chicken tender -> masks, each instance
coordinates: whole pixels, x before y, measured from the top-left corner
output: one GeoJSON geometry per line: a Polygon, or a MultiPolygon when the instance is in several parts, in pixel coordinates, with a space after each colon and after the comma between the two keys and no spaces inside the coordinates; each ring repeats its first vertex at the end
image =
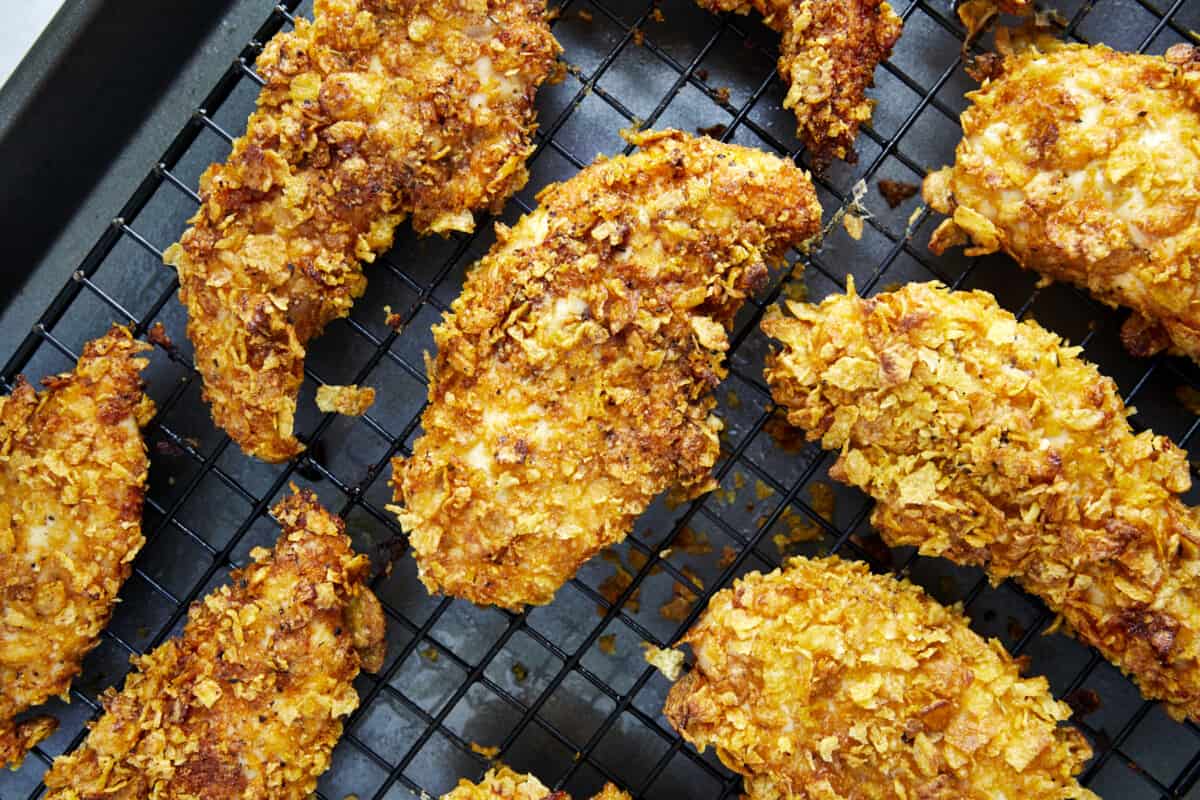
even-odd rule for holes
{"type": "Polygon", "coordinates": [[[962,114],[964,137],[957,148],[955,164],[926,177],[923,196],[934,209],[953,216],[936,229],[929,246],[936,254],[958,244],[969,244],[968,256],[1003,251],[1046,278],[1075,283],[1111,306],[1126,305],[1134,311],[1121,333],[1127,348],[1137,356],[1164,350],[1200,360],[1200,226],[1200,49],[1177,44],[1162,57],[1115,52],[1102,46],[1065,45],[1043,39],[1033,44],[1006,45],[995,77],[969,96],[973,105],[962,114]]]}
{"type": "Polygon", "coordinates": [[[18,766],[28,750],[55,730],[56,721],[46,715],[15,723],[14,716],[57,695],[67,700],[69,685],[110,618],[119,591],[143,542],[141,516],[149,460],[140,430],[154,414],[154,405],[143,393],[139,372],[149,363],[138,355],[150,346],[134,339],[128,329],[115,327],[104,336],[87,344],[74,371],[45,379],[41,395],[21,378],[8,397],[0,397],[0,765],[18,766]]]}
{"type": "Polygon", "coordinates": [[[857,159],[852,145],[861,124],[869,120],[875,103],[864,95],[873,84],[875,68],[890,55],[893,45],[901,34],[902,22],[885,0],[697,0],[700,6],[712,12],[735,12],[746,15],[752,8],[762,15],[764,23],[782,35],[777,71],[788,87],[783,106],[794,111],[799,125],[797,136],[821,163],[836,157],[853,163],[857,159]]]}
{"type": "MultiPolygon", "coordinates": [[[[481,783],[473,784],[465,779],[461,780],[456,788],[447,794],[442,796],[441,800],[572,800],[566,792],[552,792],[535,777],[518,773],[507,767],[500,766],[488,771],[481,783]]],[[[629,800],[629,795],[621,791],[611,784],[607,784],[592,800],[629,800]]]]}
{"type": "Polygon", "coordinates": [[[819,306],[791,304],[794,320],[775,316],[762,329],[783,342],[784,350],[768,361],[767,376],[775,402],[788,409],[788,420],[839,456],[829,475],[864,490],[878,501],[871,519],[889,545],[915,545],[923,554],[983,567],[994,584],[1011,577],[1046,603],[1076,635],[1132,677],[1147,697],[1163,700],[1172,717],[1200,719],[1200,516],[1178,497],[1191,487],[1187,455],[1164,436],[1133,432],[1115,384],[1053,334],[1031,321],[1019,322],[984,292],[951,292],[937,284],[914,284],[867,300],[851,294],[828,298],[819,306]]]}
{"type": "Polygon", "coordinates": [[[307,343],[330,321],[345,316],[367,285],[361,266],[392,246],[394,228],[408,215],[419,234],[474,230],[473,210],[496,210],[528,180],[524,165],[535,126],[534,94],[553,66],[559,48],[548,28],[542,0],[436,0],[427,4],[401,0],[315,0],[314,21],[298,19],[294,31],[274,36],[256,61],[265,83],[244,136],[238,138],[226,163],[212,165],[200,179],[201,206],[179,243],[168,249],[164,259],[179,270],[180,298],[189,312],[188,332],[215,421],[249,454],[271,462],[283,461],[303,450],[292,430],[307,343]]]}
{"type": "Polygon", "coordinates": [[[729,326],[745,298],[767,284],[767,265],[819,232],[820,210],[811,181],[795,164],[758,151],[671,131],[635,137],[643,149],[631,156],[603,160],[540,194],[540,206],[510,229],[497,225],[498,243],[471,271],[461,294],[434,333],[438,356],[429,362],[429,402],[411,458],[393,461],[396,507],[428,589],[512,609],[548,602],[586,559],[626,537],[635,517],[666,488],[690,499],[716,486],[709,472],[720,451],[712,390],[723,377],[729,326]]]}
{"type": "Polygon", "coordinates": [[[1053,700],[1045,677],[1021,678],[1019,666],[996,639],[985,640],[971,630],[958,608],[947,610],[910,582],[870,573],[865,564],[829,559],[796,558],[770,574],[750,573],[713,597],[705,613],[683,639],[695,653],[696,667],[671,688],[663,711],[674,728],[701,750],[711,744],[724,765],[744,776],[745,797],[752,800],[865,798],[961,800],[1098,798],[1074,780],[1092,753],[1077,729],[1058,725],[1071,714],[1068,705],[1053,700]]]}
{"type": "Polygon", "coordinates": [[[273,551],[256,547],[251,565],[232,573],[231,581],[192,606],[184,633],[138,659],[121,692],[109,688],[102,698],[106,710],[77,751],[56,759],[45,779],[48,800],[92,800],[100,797],[127,800],[307,800],[327,767],[342,729],[342,719],[359,705],[353,682],[361,669],[379,670],[384,656],[384,619],[380,605],[367,586],[368,559],[354,554],[342,521],[324,510],[311,492],[300,492],[281,501],[274,510],[284,529],[273,551]]]}

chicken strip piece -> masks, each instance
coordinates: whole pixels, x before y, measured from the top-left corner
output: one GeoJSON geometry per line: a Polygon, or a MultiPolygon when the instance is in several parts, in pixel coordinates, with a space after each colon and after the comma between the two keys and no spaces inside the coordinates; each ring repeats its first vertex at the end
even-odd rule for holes
{"type": "Polygon", "coordinates": [[[114,327],[106,335],[87,344],[74,371],[43,380],[46,391],[40,394],[20,377],[10,397],[0,397],[0,765],[18,766],[29,749],[53,732],[58,722],[46,715],[15,723],[14,716],[57,695],[67,700],[69,685],[109,620],[120,589],[142,544],[141,515],[149,461],[140,430],[154,416],[154,403],[144,395],[139,373],[149,362],[137,356],[150,346],[134,339],[127,328],[114,327]]]}
{"type": "MultiPolygon", "coordinates": [[[[441,800],[572,800],[566,792],[552,792],[535,777],[518,773],[505,766],[499,766],[488,771],[480,783],[474,784],[465,779],[461,780],[456,788],[442,796],[441,800]]],[[[629,795],[610,784],[606,784],[600,792],[594,796],[591,800],[629,800],[629,795]]]]}
{"type": "Polygon", "coordinates": [[[1098,798],[1074,780],[1092,753],[1080,731],[1058,724],[1069,717],[1070,707],[1053,699],[1045,677],[1021,678],[1019,665],[996,639],[985,640],[970,629],[958,606],[947,610],[910,582],[871,573],[865,564],[829,559],[796,558],[769,574],[750,573],[713,597],[704,614],[682,640],[694,651],[697,665],[671,688],[663,711],[672,726],[699,749],[712,745],[723,764],[743,776],[746,799],[839,800],[843,798],[961,800],[1098,798]]]}
{"type": "Polygon", "coordinates": [[[799,125],[797,136],[820,164],[837,157],[853,163],[858,159],[852,145],[861,124],[870,120],[875,101],[866,98],[865,91],[874,84],[874,71],[889,56],[902,28],[902,21],[885,0],[696,0],[707,11],[746,14],[752,9],[761,14],[766,25],[781,34],[778,73],[788,87],[783,106],[794,111],[799,125]]]}
{"type": "Polygon", "coordinates": [[[993,78],[968,96],[973,104],[962,115],[964,138],[957,147],[955,165],[930,174],[924,182],[924,199],[933,208],[951,216],[934,233],[929,246],[936,253],[968,243],[967,256],[1005,251],[1021,265],[1050,279],[1070,282],[1085,288],[1110,306],[1128,305],[1134,312],[1121,333],[1129,352],[1144,356],[1164,349],[1200,361],[1200,232],[1200,57],[1200,48],[1175,45],[1163,57],[1115,52],[1103,46],[1066,45],[1047,39],[1014,44],[1001,34],[1003,56],[993,78]]]}
{"type": "Polygon", "coordinates": [[[361,668],[374,672],[381,667],[385,650],[383,613],[367,584],[368,558],[354,555],[342,521],[324,510],[311,492],[304,491],[284,499],[273,508],[284,529],[273,551],[256,547],[251,564],[231,574],[231,581],[192,606],[184,633],[138,659],[121,692],[109,688],[102,698],[106,710],[77,751],[57,758],[45,778],[48,800],[88,800],[113,797],[123,800],[307,800],[329,763],[345,717],[359,705],[353,682],[361,668]]]}
{"type": "Polygon", "coordinates": [[[473,210],[499,211],[506,199],[527,181],[524,161],[532,150],[535,92],[552,68],[559,49],[545,18],[543,0],[439,0],[315,0],[313,23],[299,18],[293,31],[274,36],[256,61],[265,83],[247,128],[225,163],[211,165],[200,181],[202,204],[180,242],[167,250],[164,260],[179,270],[180,298],[189,311],[188,332],[215,421],[249,454],[270,462],[284,461],[304,449],[292,433],[297,396],[302,380],[306,344],[330,321],[345,316],[367,285],[361,266],[392,246],[394,228],[408,215],[419,234],[474,230],[473,210]]]}
{"type": "Polygon", "coordinates": [[[539,194],[540,206],[510,229],[497,225],[498,243],[471,271],[461,294],[434,333],[438,356],[429,362],[429,402],[411,458],[393,461],[397,511],[428,589],[511,609],[545,603],[596,552],[625,538],[635,517],[666,488],[690,499],[715,486],[709,472],[720,451],[712,390],[723,377],[728,328],[744,299],[768,282],[767,264],[818,233],[821,212],[809,177],[791,162],[751,149],[669,131],[635,136],[640,152],[599,162],[539,194]]]}
{"type": "Polygon", "coordinates": [[[871,520],[890,546],[917,546],[923,554],[983,567],[994,584],[1011,577],[1046,603],[1076,635],[1132,677],[1147,697],[1163,700],[1172,717],[1200,719],[1200,514],[1178,498],[1191,487],[1187,455],[1164,436],[1133,432],[1116,385],[1053,334],[1031,321],[1019,322],[984,292],[951,292],[937,284],[914,284],[867,300],[851,294],[828,298],[819,306],[791,304],[794,320],[777,316],[763,324],[764,331],[783,342],[784,350],[768,360],[767,375],[775,402],[788,409],[788,420],[839,456],[829,475],[866,491],[878,501],[871,520]]]}

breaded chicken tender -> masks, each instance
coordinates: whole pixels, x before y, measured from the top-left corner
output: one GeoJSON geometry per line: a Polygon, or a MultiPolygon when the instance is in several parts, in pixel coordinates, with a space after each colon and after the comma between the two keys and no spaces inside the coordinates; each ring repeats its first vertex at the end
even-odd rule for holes
{"type": "Polygon", "coordinates": [[[121,692],[111,688],[101,697],[106,710],[77,751],[56,759],[45,779],[48,800],[209,800],[307,800],[329,763],[345,717],[359,705],[353,682],[361,669],[379,670],[384,656],[384,619],[380,605],[365,583],[370,568],[366,557],[354,555],[342,521],[324,510],[310,491],[291,495],[273,508],[284,529],[273,551],[256,547],[251,564],[231,574],[231,581],[192,606],[184,633],[138,659],[121,692]]]}
{"type": "Polygon", "coordinates": [[[1019,666],[996,639],[985,640],[971,630],[958,608],[946,609],[910,582],[870,573],[865,564],[829,559],[796,558],[769,574],[750,573],[713,597],[704,614],[683,639],[695,652],[696,666],[671,689],[663,711],[674,728],[701,750],[712,745],[723,763],[744,777],[745,798],[756,799],[840,800],[847,798],[946,800],[1033,800],[1098,799],[1074,780],[1092,753],[1078,730],[1058,724],[1069,717],[1069,706],[1052,699],[1045,677],[1021,678],[1019,666]]]}
{"type": "Polygon", "coordinates": [[[473,230],[475,210],[497,210],[528,178],[523,162],[532,150],[535,90],[547,76],[559,51],[545,18],[543,0],[315,0],[313,22],[298,18],[294,31],[275,35],[259,56],[256,67],[266,82],[244,135],[237,139],[226,163],[211,165],[200,179],[201,206],[178,244],[168,249],[164,259],[179,270],[180,298],[189,312],[188,332],[215,421],[249,454],[274,463],[303,450],[292,431],[307,342],[329,322],[346,315],[367,284],[361,266],[392,246],[394,228],[409,215],[419,234],[473,230]]]}
{"type": "Polygon", "coordinates": [[[973,105],[962,114],[964,137],[957,148],[955,165],[930,174],[924,182],[924,198],[934,209],[953,216],[937,228],[929,244],[934,253],[969,242],[968,256],[1005,251],[1021,265],[1051,279],[1075,283],[1111,306],[1129,306],[1134,312],[1121,333],[1127,347],[1134,355],[1148,355],[1163,349],[1200,360],[1200,152],[1200,49],[1177,44],[1162,57],[1115,52],[1103,46],[1066,45],[1043,38],[1011,45],[1001,36],[1003,57],[993,78],[969,96],[973,105]]]}
{"type": "MultiPolygon", "coordinates": [[[[566,792],[552,792],[535,777],[518,773],[505,766],[500,766],[488,771],[480,783],[475,784],[465,779],[461,780],[456,788],[442,796],[441,800],[572,800],[566,792]]],[[[611,784],[606,784],[601,791],[591,800],[629,800],[629,795],[621,791],[611,784]]]]}
{"type": "Polygon", "coordinates": [[[715,486],[709,472],[720,451],[712,390],[723,377],[729,326],[745,298],[766,285],[769,265],[818,232],[821,212],[809,177],[792,163],[755,150],[669,131],[635,137],[642,150],[630,156],[599,161],[570,180],[542,190],[539,207],[510,229],[497,225],[498,243],[470,272],[462,293],[434,331],[437,357],[428,361],[429,401],[412,457],[393,461],[397,511],[428,589],[512,609],[546,603],[589,557],[624,538],[637,515],[664,489],[690,499],[715,486]]]}
{"type": "Polygon", "coordinates": [[[783,342],[784,350],[768,361],[767,376],[775,401],[788,410],[788,420],[839,456],[829,475],[864,490],[878,501],[871,520],[890,546],[917,546],[923,554],[983,567],[994,584],[1010,577],[1044,601],[1076,635],[1132,677],[1147,697],[1161,699],[1173,717],[1200,719],[1200,515],[1178,497],[1191,487],[1187,455],[1164,436],[1133,432],[1116,385],[1053,334],[1031,321],[1019,322],[984,292],[951,292],[937,284],[914,284],[867,300],[851,294],[828,298],[818,306],[791,304],[794,319],[775,316],[762,329],[783,342]]]}
{"type": "Polygon", "coordinates": [[[15,723],[14,716],[57,695],[66,699],[70,683],[109,620],[120,589],[142,544],[141,515],[149,461],[140,430],[154,414],[154,405],[143,393],[139,372],[149,363],[138,355],[150,346],[134,339],[127,328],[114,327],[106,335],[87,344],[74,371],[43,380],[46,390],[39,394],[21,378],[10,396],[0,398],[0,765],[18,766],[29,749],[54,731],[57,722],[45,715],[15,723]]]}
{"type": "Polygon", "coordinates": [[[874,84],[874,70],[888,57],[901,32],[902,22],[885,0],[697,0],[700,6],[712,12],[761,13],[765,24],[782,35],[777,71],[789,88],[783,106],[794,111],[799,125],[797,136],[821,163],[834,158],[856,161],[853,143],[861,124],[869,120],[875,103],[864,94],[874,84]]]}

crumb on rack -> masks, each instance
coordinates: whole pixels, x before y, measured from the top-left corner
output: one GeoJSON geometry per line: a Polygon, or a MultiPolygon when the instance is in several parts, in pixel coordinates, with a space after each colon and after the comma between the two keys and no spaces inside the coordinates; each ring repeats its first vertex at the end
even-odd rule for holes
{"type": "Polygon", "coordinates": [[[786,419],[786,413],[781,409],[776,409],[764,425],[763,428],[786,454],[795,454],[801,452],[808,443],[803,430],[788,423],[786,419]]]}
{"type": "Polygon", "coordinates": [[[722,570],[726,569],[736,561],[738,554],[737,550],[731,546],[725,545],[722,550],[722,554],[717,565],[722,570]]]}
{"type": "Polygon", "coordinates": [[[652,11],[650,17],[652,20],[658,23],[664,23],[666,18],[661,9],[655,7],[652,11]]]}
{"type": "Polygon", "coordinates": [[[394,313],[390,305],[385,305],[383,309],[385,313],[385,325],[398,333],[402,330],[403,326],[402,316],[398,313],[394,313]]]}
{"type": "Polygon", "coordinates": [[[517,683],[522,683],[528,678],[528,668],[520,662],[514,662],[511,668],[512,675],[517,683]]]}
{"type": "Polygon", "coordinates": [[[577,14],[578,18],[585,23],[591,23],[593,20],[593,16],[591,12],[585,9],[578,9],[577,14]]]}
{"type": "MultiPolygon", "coordinates": [[[[695,602],[699,599],[697,594],[688,586],[676,580],[672,587],[672,597],[658,609],[661,616],[668,621],[681,622],[685,620],[695,602]]],[[[704,583],[694,571],[685,565],[680,570],[683,575],[694,584],[702,589],[704,588],[704,583]]]]}
{"type": "Polygon", "coordinates": [[[472,741],[469,745],[472,751],[489,759],[495,759],[499,754],[501,749],[497,746],[484,746],[472,741]]]}
{"type": "Polygon", "coordinates": [[[861,240],[864,227],[862,218],[856,214],[848,211],[843,217],[842,222],[843,228],[852,239],[856,241],[861,240]]]}
{"type": "Polygon", "coordinates": [[[726,132],[727,128],[724,124],[717,123],[712,125],[700,127],[696,129],[699,134],[715,139],[719,139],[726,132]]]}
{"type": "Polygon", "coordinates": [[[673,548],[692,555],[703,555],[714,552],[707,533],[694,531],[690,526],[683,526],[673,543],[673,548]]]}
{"type": "Polygon", "coordinates": [[[634,28],[631,34],[633,43],[637,46],[643,46],[645,35],[643,30],[639,28],[634,28]]]}
{"type": "Polygon", "coordinates": [[[316,405],[323,412],[328,413],[333,412],[347,416],[360,416],[366,412],[374,402],[376,392],[373,388],[354,385],[324,385],[317,388],[316,396],[316,405]]]}
{"type": "Polygon", "coordinates": [[[616,651],[616,635],[611,633],[599,636],[597,641],[599,650],[604,654],[610,656],[614,655],[616,651]]]}
{"type": "Polygon", "coordinates": [[[421,656],[432,663],[436,663],[440,656],[439,651],[434,646],[430,646],[420,651],[421,656]]]}
{"type": "Polygon", "coordinates": [[[156,322],[147,330],[147,338],[149,342],[162,348],[169,353],[175,353],[175,345],[168,335],[162,322],[156,322]]]}
{"type": "Polygon", "coordinates": [[[660,671],[667,679],[673,682],[681,676],[684,662],[684,655],[682,651],[669,648],[661,649],[649,643],[643,643],[643,648],[645,652],[645,660],[660,671]]]}
{"type": "Polygon", "coordinates": [[[728,103],[731,97],[731,89],[727,87],[719,87],[714,90],[714,94],[718,101],[724,104],[728,103]]]}
{"type": "Polygon", "coordinates": [[[888,179],[880,179],[877,184],[880,193],[889,207],[894,209],[907,199],[917,194],[919,188],[916,184],[888,179]]]}
{"type": "MultiPolygon", "coordinates": [[[[615,605],[619,597],[633,583],[633,574],[622,565],[618,564],[614,566],[614,572],[602,582],[599,588],[599,592],[610,604],[615,605]]],[[[637,587],[625,601],[625,607],[633,613],[637,613],[641,607],[639,597],[641,588],[637,587]]],[[[597,605],[597,613],[602,616],[608,612],[603,606],[597,605]]]]}

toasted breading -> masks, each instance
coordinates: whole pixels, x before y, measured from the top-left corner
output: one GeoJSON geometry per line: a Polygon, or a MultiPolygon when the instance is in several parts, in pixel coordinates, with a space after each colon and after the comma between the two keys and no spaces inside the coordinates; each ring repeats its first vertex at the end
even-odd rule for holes
{"type": "Polygon", "coordinates": [[[375,390],[370,387],[362,387],[355,385],[322,385],[317,390],[315,400],[317,407],[323,412],[327,413],[334,412],[349,416],[361,416],[371,407],[375,399],[375,390]]]}
{"type": "Polygon", "coordinates": [[[429,402],[411,458],[394,461],[397,514],[406,530],[427,588],[508,609],[548,602],[586,559],[626,536],[635,517],[666,488],[692,498],[713,487],[710,470],[720,451],[712,388],[723,378],[728,328],[744,299],[768,281],[767,265],[818,232],[820,210],[809,178],[792,163],[758,151],[671,131],[639,136],[640,152],[596,163],[566,182],[545,188],[537,208],[510,229],[498,225],[498,244],[471,270],[461,295],[433,332],[438,356],[429,362],[429,402]]]}
{"type": "Polygon", "coordinates": [[[289,496],[273,508],[284,529],[273,550],[255,548],[250,565],[231,574],[231,581],[192,606],[184,633],[138,659],[121,692],[111,688],[101,697],[106,710],[77,751],[56,759],[45,779],[48,800],[89,800],[112,797],[127,800],[307,800],[326,768],[342,729],[342,719],[359,705],[353,682],[361,668],[374,672],[381,667],[384,653],[384,619],[379,603],[365,583],[370,568],[366,557],[354,555],[342,521],[324,510],[310,491],[289,496]]]}
{"type": "MultiPolygon", "coordinates": [[[[552,792],[535,777],[518,773],[502,765],[488,771],[480,783],[475,784],[465,779],[461,780],[456,788],[442,796],[441,800],[572,800],[566,792],[552,792]]],[[[606,784],[600,793],[594,796],[591,800],[629,800],[629,795],[610,784],[606,784]]]]}
{"type": "Polygon", "coordinates": [[[752,572],[712,598],[704,614],[683,639],[695,653],[696,667],[671,688],[663,713],[677,730],[700,749],[712,745],[725,765],[744,776],[745,796],[752,799],[838,800],[842,798],[961,800],[1098,798],[1073,779],[1092,754],[1079,731],[1059,724],[1071,714],[1068,705],[1053,700],[1044,677],[1021,678],[1019,666],[997,640],[985,640],[971,630],[958,608],[946,609],[909,582],[870,573],[865,564],[829,559],[796,558],[767,575],[752,572]]]}
{"type": "Polygon", "coordinates": [[[890,545],[917,545],[921,553],[984,567],[993,583],[1011,577],[1046,602],[1078,636],[1135,679],[1146,696],[1163,700],[1172,717],[1200,719],[1200,513],[1178,498],[1192,486],[1186,453],[1151,430],[1134,435],[1115,383],[1050,332],[1031,321],[1019,322],[984,292],[951,292],[936,284],[914,284],[867,300],[851,295],[830,297],[819,306],[789,305],[796,319],[775,318],[763,323],[764,330],[784,343],[783,351],[768,361],[767,376],[775,401],[788,409],[788,420],[840,455],[829,475],[865,490],[878,501],[871,520],[890,545]]]}
{"type": "Polygon", "coordinates": [[[762,15],[765,24],[782,34],[777,71],[789,88],[783,106],[794,111],[799,125],[797,135],[820,163],[838,157],[854,163],[857,157],[852,145],[861,124],[869,120],[875,103],[864,95],[873,84],[875,68],[888,57],[902,30],[902,22],[885,0],[697,0],[700,6],[712,12],[748,13],[752,8],[762,15]]]}
{"type": "Polygon", "coordinates": [[[150,348],[124,328],[114,327],[106,335],[87,344],[74,371],[43,380],[46,390],[39,394],[21,378],[10,396],[0,398],[0,765],[18,766],[29,748],[53,732],[57,721],[42,715],[15,725],[14,716],[57,695],[66,698],[70,684],[109,620],[119,591],[142,544],[141,515],[149,461],[140,430],[154,414],[154,405],[143,393],[139,372],[149,363],[137,354],[150,348]]]}
{"type": "Polygon", "coordinates": [[[394,228],[408,215],[420,234],[473,230],[475,210],[497,210],[528,178],[523,162],[532,150],[535,89],[548,75],[559,49],[545,19],[543,0],[314,0],[314,22],[298,19],[294,30],[274,36],[256,61],[265,83],[247,128],[225,163],[210,166],[200,180],[202,204],[179,243],[168,249],[164,259],[179,270],[180,296],[189,311],[188,332],[215,421],[249,454],[268,461],[284,461],[302,450],[292,431],[307,342],[332,320],[346,315],[367,284],[361,266],[392,245],[394,228]]]}
{"type": "Polygon", "coordinates": [[[1178,44],[1161,57],[1116,52],[1102,46],[1068,45],[1021,35],[1022,43],[1006,45],[994,77],[968,96],[973,104],[962,114],[964,136],[957,148],[955,164],[927,176],[923,196],[934,209],[953,216],[937,228],[929,245],[936,254],[958,244],[969,244],[968,256],[1004,250],[1022,266],[1049,278],[1078,284],[1107,304],[1128,306],[1135,311],[1122,333],[1127,347],[1138,356],[1164,349],[1200,360],[1200,240],[1200,49],[1178,44]]]}

